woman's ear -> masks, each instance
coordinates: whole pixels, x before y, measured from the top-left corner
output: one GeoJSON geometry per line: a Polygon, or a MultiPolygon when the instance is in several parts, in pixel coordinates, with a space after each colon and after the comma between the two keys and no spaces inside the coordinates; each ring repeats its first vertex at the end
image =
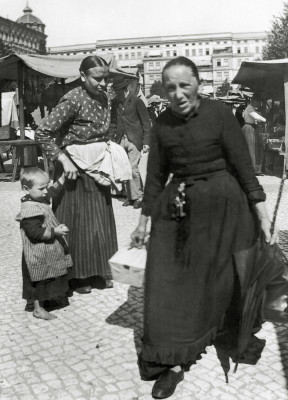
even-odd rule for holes
{"type": "Polygon", "coordinates": [[[85,75],[83,71],[80,71],[80,78],[82,82],[85,82],[86,78],[85,80],[85,75]]]}

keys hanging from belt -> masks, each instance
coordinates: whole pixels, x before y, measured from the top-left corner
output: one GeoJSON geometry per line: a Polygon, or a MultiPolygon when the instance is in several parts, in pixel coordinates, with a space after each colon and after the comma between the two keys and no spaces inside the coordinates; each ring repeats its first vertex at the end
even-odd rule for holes
{"type": "Polygon", "coordinates": [[[177,194],[173,204],[174,206],[174,211],[171,216],[172,216],[172,218],[177,220],[177,221],[186,216],[186,214],[184,210],[184,205],[186,204],[185,197],[185,186],[186,186],[184,182],[181,182],[177,190],[177,194]]]}

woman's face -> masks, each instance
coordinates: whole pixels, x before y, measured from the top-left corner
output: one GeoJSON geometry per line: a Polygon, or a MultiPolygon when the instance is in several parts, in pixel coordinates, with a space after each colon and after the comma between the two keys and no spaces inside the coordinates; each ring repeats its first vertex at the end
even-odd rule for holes
{"type": "Polygon", "coordinates": [[[95,95],[101,94],[104,90],[105,92],[108,77],[108,73],[107,68],[103,67],[96,67],[88,69],[85,73],[81,70],[81,79],[87,91],[95,95]]]}
{"type": "Polygon", "coordinates": [[[198,88],[198,82],[192,71],[189,67],[182,65],[175,65],[170,67],[164,71],[163,82],[164,89],[166,93],[168,100],[170,101],[172,110],[181,115],[187,115],[195,106],[197,102],[198,88]]]}

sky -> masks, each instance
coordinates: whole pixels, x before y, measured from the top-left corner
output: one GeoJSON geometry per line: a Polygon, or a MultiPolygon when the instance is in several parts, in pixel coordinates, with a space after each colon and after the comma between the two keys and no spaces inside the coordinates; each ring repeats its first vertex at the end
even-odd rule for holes
{"type": "MultiPolygon", "coordinates": [[[[48,36],[46,47],[77,44],[93,43],[97,40],[136,37],[141,37],[224,32],[242,32],[269,31],[274,16],[279,16],[283,10],[283,0],[28,0],[29,5],[32,9],[35,16],[39,17],[46,26],[45,32],[48,36]]],[[[14,20],[21,16],[27,0],[0,0],[0,16],[14,20]]]]}

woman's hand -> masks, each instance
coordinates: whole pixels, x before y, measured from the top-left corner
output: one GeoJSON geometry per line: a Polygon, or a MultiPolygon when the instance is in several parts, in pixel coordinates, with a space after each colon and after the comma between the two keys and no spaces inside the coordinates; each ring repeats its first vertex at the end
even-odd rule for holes
{"type": "Polygon", "coordinates": [[[134,247],[141,248],[143,245],[147,236],[146,231],[146,227],[148,219],[148,217],[144,215],[140,215],[140,217],[138,225],[136,229],[132,232],[131,237],[132,240],[131,245],[134,247]]]}
{"type": "Polygon", "coordinates": [[[77,168],[76,167],[64,153],[63,153],[59,155],[58,160],[62,163],[64,171],[65,176],[69,179],[74,180],[76,180],[79,175],[79,172],[77,168]]]}
{"type": "Polygon", "coordinates": [[[271,244],[272,245],[278,242],[279,238],[279,230],[275,225],[273,235],[271,235],[271,222],[268,216],[266,208],[265,202],[259,202],[255,204],[255,208],[259,218],[261,226],[261,229],[265,237],[266,242],[271,244]]]}
{"type": "Polygon", "coordinates": [[[275,225],[273,234],[272,236],[270,231],[271,229],[271,222],[269,218],[267,217],[264,218],[260,220],[261,226],[262,231],[265,237],[265,240],[266,242],[271,244],[272,245],[276,243],[278,243],[279,237],[279,229],[275,225]]]}

